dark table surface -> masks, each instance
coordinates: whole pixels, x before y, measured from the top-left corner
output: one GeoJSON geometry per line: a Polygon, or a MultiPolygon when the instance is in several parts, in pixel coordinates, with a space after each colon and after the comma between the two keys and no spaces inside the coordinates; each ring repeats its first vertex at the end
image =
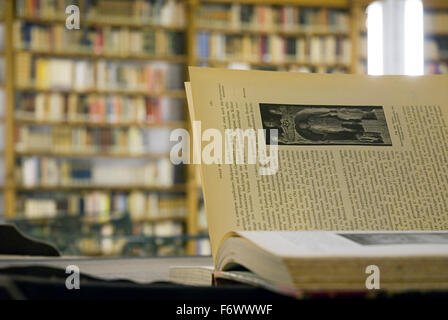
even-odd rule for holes
{"type": "Polygon", "coordinates": [[[134,258],[130,257],[124,258],[103,258],[81,257],[58,257],[50,258],[44,257],[4,256],[0,255],[0,269],[13,267],[36,266],[42,266],[59,268],[64,269],[69,265],[75,265],[79,267],[81,274],[88,275],[98,278],[108,280],[124,279],[140,283],[148,283],[156,281],[168,281],[168,268],[171,266],[213,266],[212,257],[184,256],[186,257],[166,257],[134,258]]]}

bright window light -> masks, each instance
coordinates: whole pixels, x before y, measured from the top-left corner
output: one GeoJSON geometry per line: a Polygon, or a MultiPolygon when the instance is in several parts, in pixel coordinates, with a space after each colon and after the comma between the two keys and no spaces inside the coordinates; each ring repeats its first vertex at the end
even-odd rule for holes
{"type": "Polygon", "coordinates": [[[404,32],[405,34],[404,63],[405,75],[422,75],[424,71],[424,59],[423,38],[424,40],[423,31],[423,6],[421,0],[407,0],[405,4],[404,32]]]}
{"type": "Polygon", "coordinates": [[[383,8],[382,4],[378,2],[374,2],[368,6],[367,11],[367,26],[368,34],[367,38],[368,54],[368,75],[384,75],[383,47],[383,8]]]}

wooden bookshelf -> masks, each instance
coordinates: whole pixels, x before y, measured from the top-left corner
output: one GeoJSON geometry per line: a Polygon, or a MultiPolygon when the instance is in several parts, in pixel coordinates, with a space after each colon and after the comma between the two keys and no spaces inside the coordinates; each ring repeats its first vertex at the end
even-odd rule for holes
{"type": "Polygon", "coordinates": [[[87,127],[103,127],[107,128],[124,127],[131,127],[154,128],[169,128],[173,129],[178,128],[184,128],[187,124],[184,122],[161,122],[159,123],[141,122],[132,121],[128,122],[99,122],[87,120],[39,120],[17,116],[16,115],[15,121],[17,124],[36,125],[47,126],[74,127],[78,127],[82,126],[87,127]]]}
{"type": "Polygon", "coordinates": [[[447,1],[443,0],[423,0],[423,3],[424,7],[428,8],[437,9],[444,9],[444,10],[448,9],[448,5],[447,1]]]}
{"type": "Polygon", "coordinates": [[[201,58],[197,58],[198,63],[205,63],[209,64],[213,66],[218,65],[229,64],[233,62],[237,62],[246,63],[253,66],[266,67],[276,67],[301,66],[314,67],[321,68],[319,67],[326,68],[344,68],[348,69],[350,66],[349,64],[339,63],[320,63],[306,62],[296,61],[274,62],[276,61],[268,62],[251,60],[239,59],[238,58],[232,59],[215,59],[201,58]]]}
{"type": "Polygon", "coordinates": [[[75,89],[53,88],[39,88],[35,86],[17,86],[15,90],[18,91],[39,92],[44,93],[50,93],[54,92],[63,93],[71,93],[79,95],[87,94],[110,95],[136,96],[151,97],[155,98],[160,97],[178,98],[180,99],[185,98],[185,92],[181,90],[172,90],[160,92],[154,92],[154,93],[143,90],[109,89],[95,89],[79,90],[75,89]]]}
{"type": "Polygon", "coordinates": [[[132,191],[137,190],[141,191],[164,192],[181,192],[185,191],[185,185],[181,184],[170,186],[147,186],[143,185],[139,186],[123,185],[118,186],[108,185],[100,185],[90,184],[88,185],[69,185],[47,186],[34,186],[30,187],[17,185],[16,187],[17,191],[23,192],[28,191],[86,191],[90,190],[109,191],[132,191]]]}
{"type": "MultiPolygon", "coordinates": [[[[186,32],[186,27],[177,26],[173,25],[157,25],[145,23],[144,21],[140,22],[134,20],[130,20],[124,19],[118,21],[109,19],[107,20],[82,20],[81,25],[84,27],[123,27],[137,29],[161,30],[176,31],[186,32]]],[[[47,24],[65,24],[66,17],[42,17],[22,16],[18,16],[17,19],[32,23],[47,24]]]]}
{"type": "Polygon", "coordinates": [[[153,61],[158,61],[178,63],[186,63],[186,55],[167,56],[147,55],[131,55],[109,54],[98,54],[80,51],[56,51],[38,50],[32,49],[28,50],[20,49],[16,49],[16,52],[26,51],[31,53],[36,56],[45,56],[65,58],[71,58],[75,57],[79,59],[83,58],[90,59],[117,60],[130,60],[153,61]]]}
{"type": "MultiPolygon", "coordinates": [[[[25,126],[33,126],[100,129],[153,128],[190,128],[187,110],[185,113],[186,121],[157,122],[125,121],[108,122],[104,121],[98,122],[80,118],[75,120],[68,118],[57,119],[30,117],[17,113],[15,98],[18,93],[35,94],[47,94],[58,93],[74,95],[108,95],[153,98],[185,99],[184,89],[155,92],[135,88],[131,90],[113,89],[96,89],[82,90],[38,87],[32,83],[26,86],[18,85],[15,78],[15,60],[20,53],[25,52],[39,58],[57,58],[70,60],[81,59],[96,62],[102,60],[123,63],[130,61],[138,63],[157,62],[185,65],[207,64],[213,66],[223,67],[233,62],[245,62],[252,67],[282,69],[293,67],[302,67],[322,69],[334,69],[353,73],[357,72],[359,59],[358,41],[362,27],[357,19],[362,7],[367,5],[367,1],[345,0],[240,0],[236,1],[224,0],[184,0],[186,25],[181,27],[175,23],[156,23],[137,17],[133,19],[123,19],[92,17],[81,18],[81,28],[99,29],[104,28],[125,28],[129,30],[144,31],[148,30],[184,33],[185,53],[177,55],[142,54],[125,54],[105,50],[100,53],[74,46],[57,50],[28,48],[22,43],[15,43],[13,36],[14,24],[19,21],[46,27],[59,26],[65,24],[65,15],[43,16],[19,15],[14,11],[15,1],[6,0],[4,23],[6,27],[4,53],[6,64],[6,82],[4,86],[6,95],[5,126],[5,184],[4,188],[5,200],[5,215],[9,218],[14,218],[16,209],[16,199],[20,193],[47,192],[79,192],[99,190],[113,192],[117,191],[180,192],[185,193],[188,214],[184,218],[186,236],[193,237],[201,233],[198,222],[200,191],[196,166],[187,166],[185,183],[164,187],[137,185],[131,186],[81,185],[41,186],[25,187],[18,182],[15,175],[17,161],[24,157],[40,156],[59,158],[87,159],[96,158],[121,159],[139,159],[167,157],[167,154],[139,154],[124,152],[87,151],[35,150],[20,150],[15,147],[15,136],[18,128],[25,126]],[[273,36],[309,39],[313,37],[331,37],[351,41],[351,61],[329,63],[290,59],[280,62],[233,58],[220,59],[199,57],[197,53],[197,35],[201,32],[217,33],[234,36],[242,35],[253,36],[273,36]],[[231,2],[256,5],[291,6],[333,9],[345,11],[349,21],[347,30],[334,30],[326,28],[265,29],[244,27],[236,28],[204,24],[197,18],[197,11],[203,3],[227,4],[231,2]]],[[[188,239],[186,253],[196,254],[196,242],[188,239]]],[[[78,5],[83,13],[84,1],[80,0],[78,5]]],[[[185,67],[185,79],[189,78],[185,67]]],[[[167,220],[176,217],[163,217],[167,220]]]]}
{"type": "MultiPolygon", "coordinates": [[[[26,157],[35,157],[81,159],[122,159],[168,159],[170,154],[162,153],[109,152],[84,149],[63,150],[59,149],[49,150],[20,150],[15,147],[15,128],[20,126],[77,128],[104,129],[125,129],[133,127],[140,129],[165,129],[186,128],[188,123],[184,121],[115,121],[95,121],[79,118],[38,119],[34,114],[26,115],[16,112],[15,94],[57,94],[86,96],[90,95],[107,97],[114,96],[150,99],[167,98],[185,100],[185,93],[183,89],[176,90],[150,91],[137,87],[80,90],[68,88],[44,87],[31,84],[27,86],[17,85],[15,78],[15,57],[24,51],[33,58],[98,61],[103,60],[113,63],[142,63],[146,64],[151,62],[186,65],[188,58],[187,54],[164,55],[143,53],[139,54],[129,53],[123,54],[121,50],[111,51],[106,48],[104,52],[86,50],[86,48],[74,45],[56,50],[44,47],[36,49],[25,46],[14,39],[13,25],[19,21],[50,28],[57,25],[64,25],[66,16],[18,16],[15,11],[15,1],[6,0],[4,21],[6,28],[5,48],[4,53],[7,60],[6,78],[8,79],[4,87],[6,92],[5,133],[6,144],[5,155],[6,178],[4,190],[5,194],[5,216],[9,219],[17,218],[16,204],[19,194],[50,193],[74,193],[97,192],[130,193],[134,192],[170,194],[185,194],[185,199],[188,199],[187,183],[168,185],[131,185],[127,184],[117,185],[78,184],[44,185],[25,186],[18,182],[15,176],[17,160],[26,157]]],[[[104,28],[112,28],[144,31],[186,33],[188,26],[149,23],[143,19],[103,19],[99,18],[81,19],[81,28],[86,27],[95,29],[104,28]]],[[[134,223],[153,223],[169,221],[185,222],[185,232],[194,237],[190,231],[195,229],[189,226],[187,216],[165,216],[150,218],[142,218],[134,223]]],[[[187,253],[195,254],[194,246],[189,246],[187,253]]],[[[51,223],[51,219],[42,218],[41,222],[45,224],[51,223]]],[[[85,0],[78,1],[82,13],[85,0]]],[[[96,222],[84,218],[83,223],[88,224],[96,222]]],[[[107,223],[102,218],[101,223],[107,223]]]]}
{"type": "Polygon", "coordinates": [[[15,105],[14,71],[13,60],[14,62],[13,41],[14,7],[13,1],[5,0],[5,9],[4,13],[5,17],[5,47],[6,69],[6,74],[5,93],[6,97],[5,112],[5,196],[5,217],[10,218],[14,217],[15,213],[16,196],[14,172],[15,168],[14,135],[15,130],[14,117],[13,117],[15,105]]]}
{"type": "MultiPolygon", "coordinates": [[[[110,217],[105,219],[99,218],[91,218],[85,217],[81,218],[82,223],[91,225],[109,223],[107,222],[112,222],[116,220],[124,218],[127,215],[124,213],[113,213],[110,217]]],[[[139,218],[134,218],[132,221],[136,223],[152,223],[166,221],[174,220],[179,221],[185,221],[185,217],[172,215],[174,216],[147,217],[139,218]]],[[[15,219],[15,221],[21,221],[28,222],[32,224],[41,224],[46,225],[52,222],[56,219],[78,218],[75,216],[65,215],[60,217],[50,218],[29,218],[25,219],[21,218],[15,219]]]]}
{"type": "Polygon", "coordinates": [[[37,149],[33,150],[19,151],[14,152],[19,156],[45,156],[56,157],[79,158],[131,158],[152,159],[169,158],[169,154],[143,153],[119,152],[114,152],[112,151],[108,152],[97,150],[90,151],[80,150],[65,151],[59,150],[42,150],[37,149]]]}
{"type": "Polygon", "coordinates": [[[242,34],[269,35],[278,35],[286,37],[293,37],[326,36],[349,37],[349,33],[344,31],[318,30],[312,30],[308,31],[304,30],[300,31],[276,30],[265,30],[261,29],[241,28],[230,28],[208,27],[199,26],[195,29],[200,32],[200,31],[215,32],[226,34],[242,34]]]}
{"type": "MultiPolygon", "coordinates": [[[[334,8],[344,8],[348,7],[350,0],[280,0],[282,1],[274,0],[238,0],[237,2],[243,4],[253,4],[276,5],[297,5],[311,7],[319,6],[323,7],[334,8]]],[[[205,2],[216,3],[228,3],[232,0],[208,0],[205,2]]]]}
{"type": "MultiPolygon", "coordinates": [[[[234,4],[245,5],[262,5],[271,11],[270,16],[276,10],[290,6],[299,10],[315,9],[332,11],[346,16],[347,25],[341,24],[340,18],[333,21],[327,16],[326,24],[322,24],[318,17],[319,23],[315,21],[308,25],[301,22],[295,25],[287,24],[256,24],[247,26],[247,21],[242,21],[241,15],[236,21],[231,16],[228,22],[208,20],[201,20],[201,16],[197,15],[194,22],[191,26],[191,34],[188,39],[190,48],[189,53],[189,64],[216,66],[222,67],[233,62],[248,64],[252,68],[287,70],[291,67],[302,67],[321,72],[323,70],[344,70],[347,74],[355,69],[351,58],[347,62],[337,61],[345,57],[335,55],[328,61],[315,61],[309,57],[299,59],[296,54],[290,57],[289,52],[279,59],[273,56],[276,50],[272,48],[273,44],[269,45],[267,54],[272,56],[266,59],[266,53],[259,53],[261,59],[248,59],[247,54],[253,55],[253,52],[243,51],[243,56],[237,55],[226,57],[214,57],[212,47],[213,37],[239,36],[250,40],[245,44],[250,43],[251,50],[255,49],[253,40],[246,37],[268,37],[268,41],[274,36],[285,44],[289,41],[302,39],[306,44],[308,52],[313,47],[312,40],[326,41],[326,38],[335,39],[334,48],[338,47],[337,52],[346,46],[338,41],[346,39],[349,43],[353,42],[352,23],[351,1],[344,0],[314,1],[300,0],[292,1],[246,0],[241,1],[219,0],[203,0],[194,2],[194,10],[200,12],[203,5],[212,4],[230,5],[234,4]],[[200,53],[202,44],[196,37],[205,33],[206,38],[205,42],[209,47],[204,49],[211,55],[205,57],[200,53]],[[235,27],[234,23],[241,26],[235,27]]],[[[345,55],[351,55],[353,51],[349,50],[345,55]]],[[[296,50],[298,50],[298,44],[295,44],[296,50]]]]}

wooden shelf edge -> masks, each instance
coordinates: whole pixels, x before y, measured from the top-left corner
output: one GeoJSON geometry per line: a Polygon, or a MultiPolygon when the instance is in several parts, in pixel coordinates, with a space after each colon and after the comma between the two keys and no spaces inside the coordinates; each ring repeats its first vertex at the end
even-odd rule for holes
{"type": "Polygon", "coordinates": [[[22,52],[26,52],[30,53],[34,55],[46,56],[63,57],[75,57],[79,59],[83,58],[88,59],[120,60],[130,60],[153,61],[160,61],[172,63],[185,63],[188,58],[184,55],[163,55],[141,54],[101,54],[97,54],[93,52],[71,51],[63,51],[41,50],[36,49],[16,48],[15,51],[19,53],[22,52]]]}
{"type": "Polygon", "coordinates": [[[307,31],[306,30],[300,31],[290,30],[292,31],[284,30],[267,30],[259,29],[261,30],[251,29],[238,29],[215,27],[199,26],[195,29],[199,32],[203,31],[208,32],[213,32],[231,34],[249,34],[272,35],[278,35],[288,37],[296,36],[298,37],[321,36],[330,36],[349,37],[349,31],[319,31],[315,30],[307,31]]]}
{"type": "Polygon", "coordinates": [[[226,64],[236,62],[246,63],[252,65],[270,66],[274,67],[295,66],[314,67],[318,67],[339,68],[337,67],[345,68],[349,68],[350,66],[349,64],[341,63],[320,63],[291,61],[279,62],[271,62],[255,61],[240,59],[234,58],[236,59],[218,59],[202,58],[198,58],[199,63],[220,64],[226,64]]]}
{"type": "Polygon", "coordinates": [[[144,185],[128,186],[124,185],[122,186],[100,185],[75,185],[41,186],[15,186],[15,189],[20,192],[45,191],[90,191],[95,190],[118,191],[133,191],[135,190],[161,192],[184,192],[186,188],[185,184],[176,184],[178,185],[166,186],[149,186],[144,185]]]}
{"type": "Polygon", "coordinates": [[[185,122],[180,121],[176,122],[162,122],[158,123],[140,122],[101,122],[87,121],[65,120],[42,120],[24,119],[16,118],[15,123],[19,124],[30,125],[53,126],[61,126],[78,127],[82,126],[91,127],[131,127],[154,128],[185,128],[186,126],[185,122]]]}
{"type": "Polygon", "coordinates": [[[31,86],[16,86],[15,90],[18,91],[39,92],[48,93],[58,92],[67,94],[72,93],[82,95],[92,94],[105,95],[121,95],[153,97],[163,97],[178,98],[180,99],[185,98],[185,91],[180,89],[178,90],[171,90],[160,92],[151,92],[142,90],[140,91],[132,90],[109,89],[90,89],[82,90],[66,88],[39,88],[31,86]]]}
{"type": "MultiPolygon", "coordinates": [[[[102,18],[104,19],[98,18],[94,20],[93,18],[89,18],[85,20],[81,19],[80,24],[81,26],[92,27],[122,27],[147,30],[162,30],[182,32],[186,32],[186,26],[166,25],[145,23],[141,22],[121,21],[110,19],[102,18]]],[[[15,19],[33,23],[59,24],[66,23],[66,17],[62,17],[28,16],[16,16],[15,19]]]]}
{"type": "MultiPolygon", "coordinates": [[[[318,7],[339,8],[347,8],[349,5],[349,0],[282,0],[281,5],[292,5],[308,7],[318,7]]],[[[270,5],[279,5],[278,0],[239,0],[236,2],[243,4],[249,4],[270,5]]],[[[235,1],[233,0],[207,0],[203,2],[214,3],[230,3],[235,1]]]]}
{"type": "Polygon", "coordinates": [[[97,152],[80,152],[73,151],[69,152],[59,151],[33,150],[28,150],[24,151],[20,150],[14,152],[18,156],[38,156],[57,157],[80,158],[137,158],[158,159],[169,158],[169,153],[119,153],[99,151],[97,152]]]}

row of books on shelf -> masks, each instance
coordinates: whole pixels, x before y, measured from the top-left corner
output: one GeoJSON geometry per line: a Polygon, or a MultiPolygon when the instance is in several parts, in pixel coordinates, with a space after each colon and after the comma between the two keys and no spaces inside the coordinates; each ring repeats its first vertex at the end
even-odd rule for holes
{"type": "Polygon", "coordinates": [[[349,64],[351,57],[351,43],[349,39],[330,36],[321,37],[315,36],[308,38],[301,37],[297,38],[288,37],[287,38],[276,35],[271,35],[267,36],[261,35],[256,36],[244,35],[245,36],[202,32],[197,35],[197,54],[200,59],[230,60],[239,60],[253,62],[280,63],[284,62],[342,64],[349,64]]]}
{"type": "Polygon", "coordinates": [[[42,121],[57,121],[97,123],[148,123],[179,122],[184,120],[184,101],[180,99],[175,99],[164,97],[155,98],[138,96],[109,95],[91,94],[82,95],[70,93],[62,93],[58,92],[46,93],[35,93],[23,92],[16,95],[16,115],[18,119],[42,121]]]}
{"type": "Polygon", "coordinates": [[[320,8],[310,8],[286,5],[262,5],[231,3],[226,4],[204,3],[199,6],[198,17],[200,26],[209,26],[225,28],[261,30],[286,30],[341,31],[347,31],[349,26],[349,16],[346,11],[334,9],[320,8]]]}
{"type": "Polygon", "coordinates": [[[14,40],[18,49],[24,49],[33,50],[41,52],[51,52],[75,54],[77,53],[84,54],[100,55],[104,54],[111,55],[123,55],[129,58],[143,56],[156,56],[161,57],[179,55],[185,54],[185,37],[183,32],[179,32],[163,30],[139,29],[138,30],[122,27],[98,27],[84,28],[81,30],[68,30],[63,24],[53,25],[46,25],[16,21],[14,27],[14,40]]]}
{"type": "MultiPolygon", "coordinates": [[[[132,23],[156,25],[168,25],[185,26],[185,1],[181,0],[164,0],[166,1],[142,0],[129,1],[127,0],[116,0],[112,1],[102,0],[84,0],[82,3],[83,12],[80,14],[86,14],[86,21],[125,23],[132,23]]],[[[52,18],[65,17],[65,8],[69,5],[73,4],[73,1],[59,0],[16,0],[16,14],[20,17],[24,16],[29,17],[52,18]]]]}
{"type": "Polygon", "coordinates": [[[425,40],[425,58],[429,60],[434,60],[443,59],[448,60],[448,34],[447,37],[427,37],[425,40]]]}
{"type": "Polygon", "coordinates": [[[72,193],[61,196],[20,196],[17,206],[18,212],[23,212],[24,218],[31,219],[51,219],[61,217],[77,217],[81,219],[81,222],[88,224],[95,224],[110,223],[114,221],[118,221],[128,215],[132,222],[153,224],[171,219],[178,220],[186,217],[186,203],[184,194],[146,193],[135,191],[128,193],[115,193],[100,191],[95,191],[91,192],[86,192],[82,194],[72,193]]]}
{"type": "Polygon", "coordinates": [[[444,11],[440,10],[442,11],[425,11],[424,18],[424,24],[425,32],[430,33],[443,33],[448,35],[448,11],[444,11]]]}
{"type": "Polygon", "coordinates": [[[34,57],[28,52],[19,52],[16,56],[16,81],[18,87],[27,87],[31,86],[39,89],[76,90],[80,91],[99,90],[117,90],[144,91],[150,93],[162,93],[167,90],[174,90],[183,88],[184,67],[180,64],[162,62],[126,61],[95,60],[81,59],[74,60],[61,58],[54,58],[34,57]]]}
{"type": "Polygon", "coordinates": [[[448,74],[448,62],[427,62],[425,66],[425,73],[428,74],[448,74]]]}
{"type": "Polygon", "coordinates": [[[141,224],[136,224],[133,229],[134,229],[133,235],[142,235],[148,237],[173,237],[180,236],[184,235],[184,223],[179,221],[166,221],[152,222],[154,223],[149,222],[145,222],[141,224]]]}
{"type": "Polygon", "coordinates": [[[99,161],[59,159],[55,158],[31,156],[33,157],[24,157],[16,168],[18,184],[27,187],[33,187],[37,186],[50,187],[64,186],[73,187],[93,187],[97,186],[102,187],[140,187],[144,186],[165,187],[169,187],[183,182],[183,167],[173,165],[169,159],[164,158],[150,161],[146,160],[138,162],[129,160],[116,161],[108,160],[99,161]]]}
{"type": "Polygon", "coordinates": [[[184,227],[182,223],[174,221],[165,221],[154,224],[147,224],[140,226],[135,226],[134,231],[132,235],[115,234],[114,226],[110,225],[106,225],[101,228],[101,232],[99,236],[82,237],[76,241],[76,245],[81,255],[93,256],[174,256],[185,255],[185,242],[182,238],[184,227]]]}
{"type": "Polygon", "coordinates": [[[153,219],[168,217],[178,217],[185,218],[187,214],[186,208],[186,199],[184,195],[168,195],[168,197],[162,198],[156,193],[147,193],[139,191],[134,191],[129,196],[129,214],[133,220],[146,222],[147,221],[153,219]]]}
{"type": "Polygon", "coordinates": [[[171,147],[173,144],[170,140],[171,129],[167,128],[155,128],[121,127],[113,128],[52,126],[54,127],[43,126],[21,125],[16,130],[16,150],[19,152],[32,152],[77,153],[81,155],[86,155],[98,153],[109,153],[110,157],[115,154],[130,155],[140,155],[145,156],[150,154],[163,156],[170,152],[171,147]]]}

